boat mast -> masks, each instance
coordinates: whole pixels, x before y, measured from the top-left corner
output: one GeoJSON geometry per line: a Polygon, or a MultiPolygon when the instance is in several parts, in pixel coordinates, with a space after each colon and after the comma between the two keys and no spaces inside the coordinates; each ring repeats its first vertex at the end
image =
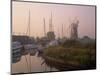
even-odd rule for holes
{"type": "Polygon", "coordinates": [[[62,25],[62,39],[63,37],[63,23],[62,25]]]}
{"type": "Polygon", "coordinates": [[[49,31],[52,32],[53,30],[52,18],[52,13],[51,11],[51,16],[49,20],[49,31]]]}
{"type": "MultiPolygon", "coordinates": [[[[27,31],[26,34],[29,37],[29,39],[27,39],[27,44],[29,44],[29,42],[30,40],[29,39],[30,39],[30,10],[29,10],[29,17],[28,17],[28,27],[27,27],[27,31]]],[[[31,72],[31,57],[29,56],[29,62],[30,62],[30,66],[28,66],[28,61],[26,55],[25,55],[25,59],[27,64],[27,67],[30,72],[31,72]],[[28,68],[29,67],[29,68],[28,68]]]]}
{"type": "Polygon", "coordinates": [[[44,26],[44,37],[46,37],[46,31],[45,22],[45,18],[43,18],[44,26]]]}
{"type": "Polygon", "coordinates": [[[58,38],[60,38],[59,27],[58,28],[58,38]]]}
{"type": "Polygon", "coordinates": [[[30,36],[30,9],[29,12],[29,19],[28,24],[29,32],[28,36],[30,36]]]}
{"type": "MultiPolygon", "coordinates": [[[[29,9],[29,21],[28,22],[29,33],[28,36],[29,36],[29,39],[30,39],[30,9],[29,9]]],[[[31,72],[31,56],[29,56],[29,62],[30,62],[30,72],[31,72]]],[[[30,40],[29,41],[30,41],[30,40]]],[[[29,50],[30,51],[30,50],[29,50]]]]}

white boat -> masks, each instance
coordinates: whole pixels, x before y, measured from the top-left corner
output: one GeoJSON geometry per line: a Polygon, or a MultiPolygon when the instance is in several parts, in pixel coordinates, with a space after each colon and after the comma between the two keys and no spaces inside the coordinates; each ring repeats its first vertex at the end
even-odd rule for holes
{"type": "Polygon", "coordinates": [[[58,46],[59,44],[57,40],[53,40],[49,42],[46,46],[48,48],[50,46],[58,46]]]}
{"type": "Polygon", "coordinates": [[[33,44],[26,44],[28,45],[24,45],[24,49],[27,50],[33,49],[37,49],[37,45],[33,44]]]}
{"type": "Polygon", "coordinates": [[[20,42],[15,41],[15,42],[12,43],[12,62],[15,63],[19,61],[20,61],[21,57],[21,52],[22,46],[20,42]]]}

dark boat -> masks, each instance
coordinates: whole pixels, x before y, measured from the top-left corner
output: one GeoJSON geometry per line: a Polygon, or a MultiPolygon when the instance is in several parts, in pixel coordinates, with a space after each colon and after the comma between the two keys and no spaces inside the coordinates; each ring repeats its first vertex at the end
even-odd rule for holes
{"type": "Polygon", "coordinates": [[[16,62],[20,61],[21,57],[21,51],[22,47],[21,43],[16,41],[17,42],[13,42],[12,45],[12,63],[16,63],[16,62]]]}

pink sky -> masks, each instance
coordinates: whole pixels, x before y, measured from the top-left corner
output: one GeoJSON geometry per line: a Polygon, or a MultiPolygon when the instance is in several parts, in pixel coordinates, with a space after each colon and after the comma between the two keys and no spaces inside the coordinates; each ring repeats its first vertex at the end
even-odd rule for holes
{"type": "Polygon", "coordinates": [[[13,2],[12,5],[12,29],[13,33],[25,33],[27,30],[28,23],[29,9],[30,9],[31,16],[30,20],[31,36],[37,37],[37,36],[41,37],[44,36],[43,27],[43,18],[45,18],[46,24],[46,32],[50,29],[48,28],[49,24],[49,19],[52,11],[53,19],[52,17],[53,21],[54,30],[56,35],[57,38],[59,33],[61,38],[61,28],[63,23],[64,27],[64,36],[69,36],[68,32],[67,34],[68,28],[69,26],[71,21],[72,21],[76,16],[79,21],[78,33],[79,37],[82,37],[86,35],[92,38],[95,38],[95,6],[83,6],[71,5],[67,5],[51,4],[39,3],[17,2],[13,2]],[[59,32],[58,34],[58,30],[59,28],[59,32]]]}

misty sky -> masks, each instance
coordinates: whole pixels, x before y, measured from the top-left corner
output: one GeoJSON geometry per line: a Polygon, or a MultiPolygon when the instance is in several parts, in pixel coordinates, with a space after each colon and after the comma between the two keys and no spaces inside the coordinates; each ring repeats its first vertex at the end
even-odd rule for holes
{"type": "Polygon", "coordinates": [[[68,37],[69,35],[68,31],[70,30],[68,28],[70,24],[77,16],[78,21],[79,19],[78,32],[78,36],[81,37],[85,36],[86,35],[92,38],[95,38],[95,7],[93,6],[84,6],[68,5],[51,4],[37,3],[20,2],[13,2],[12,5],[12,30],[13,34],[24,33],[26,33],[28,24],[29,11],[30,9],[30,17],[31,15],[30,20],[31,36],[37,37],[37,36],[41,37],[44,36],[43,23],[43,18],[45,18],[46,24],[46,31],[47,33],[49,29],[48,25],[49,27],[49,20],[51,15],[51,11],[52,13],[53,25],[56,36],[57,38],[59,34],[60,36],[60,38],[62,34],[61,30],[62,32],[61,28],[63,23],[64,31],[63,29],[64,33],[64,36],[68,37]]]}

